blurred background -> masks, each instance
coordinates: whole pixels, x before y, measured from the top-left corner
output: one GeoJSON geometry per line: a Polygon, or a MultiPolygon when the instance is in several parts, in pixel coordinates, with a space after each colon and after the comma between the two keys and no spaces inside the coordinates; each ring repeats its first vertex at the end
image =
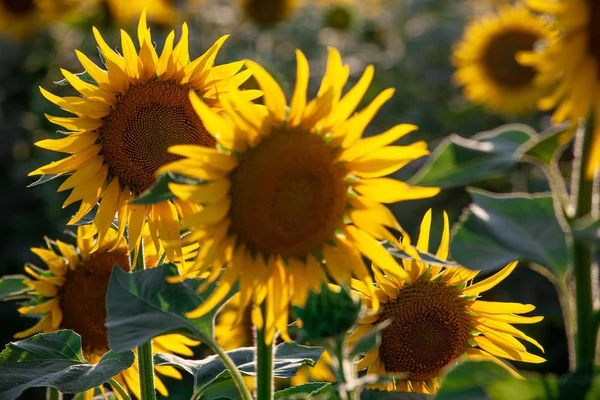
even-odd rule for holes
{"type": "MultiPolygon", "coordinates": [[[[74,89],[55,83],[62,79],[60,67],[76,73],[83,71],[74,54],[77,48],[98,63],[99,57],[91,31],[96,25],[111,47],[120,50],[119,27],[134,34],[141,9],[147,7],[156,47],[162,49],[162,42],[171,28],[179,32],[182,21],[188,22],[190,32],[190,56],[196,58],[223,34],[231,34],[217,59],[217,64],[247,58],[260,62],[279,81],[289,98],[295,79],[295,47],[306,53],[311,67],[310,95],[315,95],[324,70],[328,45],[336,47],[350,68],[350,83],[355,82],[369,63],[375,66],[375,78],[365,98],[366,104],[385,88],[396,88],[395,96],[382,109],[366,134],[379,133],[398,123],[410,123],[418,125],[420,130],[404,139],[408,142],[426,140],[431,151],[447,136],[453,133],[468,137],[508,122],[523,122],[539,131],[548,124],[548,116],[540,113],[524,117],[501,117],[489,113],[465,99],[453,81],[452,47],[462,36],[466,23],[472,18],[492,11],[503,1],[493,0],[219,0],[0,0],[0,275],[23,273],[24,262],[40,262],[28,249],[43,245],[44,236],[65,239],[66,223],[76,209],[76,205],[61,209],[68,192],[57,193],[58,181],[28,188],[35,179],[26,175],[36,168],[58,158],[58,154],[35,148],[33,142],[55,135],[56,128],[46,120],[44,114],[62,115],[59,109],[41,97],[39,85],[58,95],[74,95],[74,89]]],[[[547,363],[517,365],[519,369],[562,374],[568,369],[567,346],[559,302],[553,284],[531,269],[519,267],[514,274],[486,296],[486,300],[511,301],[536,304],[536,314],[546,316],[540,324],[522,327],[526,333],[536,338],[546,349],[547,363]]],[[[411,235],[417,235],[419,222],[428,208],[434,208],[438,236],[442,209],[447,211],[453,224],[471,201],[464,188],[444,190],[433,199],[402,203],[392,206],[398,220],[411,235]]],[[[513,172],[473,185],[494,192],[537,192],[548,191],[542,172],[531,165],[521,165],[513,172]]],[[[13,334],[32,325],[32,321],[19,317],[15,302],[0,303],[0,345],[11,341],[13,334]]],[[[424,164],[419,160],[397,173],[399,178],[408,178],[424,164]]],[[[43,395],[43,390],[26,392],[24,397],[33,398],[43,395]]],[[[179,393],[182,398],[190,398],[188,393],[179,393]]]]}

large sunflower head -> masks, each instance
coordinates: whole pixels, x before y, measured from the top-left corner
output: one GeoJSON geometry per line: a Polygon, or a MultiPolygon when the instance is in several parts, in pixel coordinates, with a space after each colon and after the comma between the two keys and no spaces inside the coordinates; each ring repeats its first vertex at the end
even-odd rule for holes
{"type": "Polygon", "coordinates": [[[362,254],[376,261],[392,274],[400,269],[377,239],[396,240],[387,228],[400,229],[398,222],[383,203],[430,197],[438,193],[438,188],[412,187],[403,182],[384,177],[415,159],[428,154],[424,141],[404,146],[387,146],[417,128],[412,125],[398,125],[382,134],[361,140],[362,133],[379,109],[392,95],[393,89],[385,90],[363,109],[353,114],[373,78],[373,68],[369,66],[356,85],[342,97],[342,89],[348,79],[349,69],[343,65],[338,50],[330,49],[327,70],[316,98],[307,103],[306,96],[309,73],[308,64],[303,54],[297,50],[298,65],[296,85],[288,111],[285,96],[276,81],[258,64],[247,60],[247,65],[264,93],[264,106],[257,106],[235,92],[222,102],[225,109],[224,115],[217,114],[193,92],[190,98],[204,125],[220,144],[217,148],[186,145],[171,147],[170,152],[186,157],[160,169],[203,180],[202,184],[193,185],[171,184],[170,189],[181,201],[195,201],[203,207],[197,214],[183,220],[192,232],[191,237],[202,241],[203,249],[193,266],[183,274],[192,277],[212,267],[208,282],[216,279],[224,266],[219,288],[191,316],[203,315],[216,305],[237,281],[240,285],[242,310],[251,302],[257,306],[252,314],[254,325],[265,329],[267,341],[271,341],[277,328],[286,336],[289,303],[303,305],[310,289],[319,290],[328,273],[336,282],[346,282],[353,277],[370,284],[370,275],[362,259],[362,254]],[[265,302],[266,316],[259,308],[265,302]]]}
{"type": "Polygon", "coordinates": [[[552,31],[547,22],[526,10],[523,6],[507,7],[500,7],[498,12],[475,18],[466,28],[463,38],[455,47],[453,54],[453,62],[457,69],[453,79],[463,87],[464,95],[473,103],[482,105],[493,112],[508,114],[521,114],[534,111],[538,100],[549,93],[549,83],[539,77],[538,72],[535,68],[519,64],[515,58],[520,52],[531,51],[538,42],[551,39],[552,31]]]}
{"type": "MultiPolygon", "coordinates": [[[[79,209],[68,224],[76,223],[99,203],[93,222],[100,244],[118,212],[119,237],[128,226],[130,249],[137,248],[145,225],[149,225],[152,239],[158,251],[164,245],[168,258],[173,261],[181,255],[179,217],[190,215],[199,209],[193,203],[178,200],[149,205],[134,205],[129,202],[154,184],[156,171],[162,166],[181,157],[166,152],[168,147],[179,144],[192,144],[213,148],[217,141],[207,131],[192,106],[188,96],[190,90],[198,94],[210,109],[221,110],[220,96],[225,96],[249,77],[248,71],[238,72],[243,67],[243,61],[214,66],[215,57],[227,36],[221,37],[206,53],[191,62],[189,58],[187,25],[183,23],[180,41],[174,46],[175,32],[168,34],[162,53],[158,56],[143,12],[138,27],[139,53],[128,33],[121,31],[122,55],[111,49],[94,27],[94,35],[102,54],[106,69],[102,69],[77,50],[77,56],[93,82],[64,70],[62,75],[82,97],[58,97],[43,89],[42,93],[47,99],[73,115],[68,117],[47,116],[49,120],[67,130],[61,139],[48,139],[35,143],[41,148],[68,154],[65,158],[39,168],[29,175],[43,175],[47,174],[70,175],[57,190],[72,190],[63,206],[80,201],[79,209]]],[[[259,91],[245,91],[240,94],[246,98],[256,98],[259,91]]]]}
{"type": "MultiPolygon", "coordinates": [[[[381,386],[381,389],[433,393],[439,388],[439,378],[445,369],[461,358],[492,361],[506,368],[515,376],[520,375],[496,357],[524,362],[539,363],[546,360],[530,353],[518,339],[529,342],[543,351],[542,345],[510,324],[530,324],[540,322],[544,317],[528,317],[517,315],[533,311],[535,306],[528,304],[479,301],[480,294],[494,287],[513,271],[518,262],[513,262],[494,275],[474,284],[470,283],[479,273],[462,267],[445,268],[416,261],[403,261],[403,269],[408,279],[400,279],[388,274],[377,266],[373,265],[376,287],[374,291],[360,282],[354,281],[352,286],[369,309],[374,302],[381,303],[378,310],[358,321],[358,326],[348,338],[348,342],[351,346],[381,322],[388,321],[392,322],[381,331],[381,342],[378,347],[366,353],[357,365],[358,370],[366,369],[369,374],[401,374],[406,377],[381,386]]],[[[431,216],[430,210],[422,221],[417,246],[422,251],[428,251],[431,216]]],[[[447,260],[450,239],[448,219],[444,212],[444,227],[440,245],[436,254],[439,259],[447,260]]]]}
{"type": "MultiPolygon", "coordinates": [[[[31,302],[17,310],[24,315],[29,314],[42,315],[40,321],[30,328],[15,335],[16,338],[24,338],[40,332],[46,333],[64,329],[71,329],[82,337],[83,356],[91,363],[96,363],[109,350],[107,333],[105,300],[112,269],[116,264],[126,271],[130,270],[130,261],[125,240],[118,237],[115,231],[111,229],[92,254],[91,249],[95,247],[95,240],[90,226],[79,226],[77,233],[77,245],[73,246],[61,241],[47,240],[48,248],[33,248],[32,250],[48,267],[43,269],[32,265],[25,266],[26,271],[32,278],[23,282],[31,288],[27,294],[32,298],[31,302]]],[[[199,343],[177,334],[170,334],[154,338],[153,350],[157,352],[174,353],[191,356],[193,352],[189,347],[199,343]]],[[[140,388],[136,361],[132,366],[114,378],[140,399],[140,388]]],[[[146,230],[147,242],[145,256],[146,265],[150,268],[155,267],[159,260],[146,230]]],[[[163,375],[180,379],[180,373],[172,367],[156,366],[156,371],[163,375]]],[[[156,386],[161,394],[167,395],[167,391],[160,379],[156,378],[156,386]]],[[[91,399],[94,389],[85,394],[91,399]]]]}
{"type": "MultiPolygon", "coordinates": [[[[596,0],[528,0],[527,4],[534,10],[551,15],[559,36],[537,51],[521,55],[519,61],[524,65],[538,68],[546,80],[559,79],[559,83],[553,93],[538,103],[541,110],[549,110],[556,107],[553,116],[553,123],[560,123],[569,120],[575,123],[581,118],[585,118],[593,112],[596,118],[600,109],[600,3],[596,0]]],[[[592,139],[590,159],[586,169],[587,178],[592,179],[596,170],[600,165],[600,124],[595,121],[592,139]]]]}

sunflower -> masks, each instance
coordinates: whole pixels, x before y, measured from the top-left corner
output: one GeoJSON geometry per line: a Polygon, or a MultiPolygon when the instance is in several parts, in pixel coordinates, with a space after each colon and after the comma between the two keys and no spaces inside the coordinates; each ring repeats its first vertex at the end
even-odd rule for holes
{"type": "MultiPolygon", "coordinates": [[[[567,120],[577,123],[579,119],[586,118],[592,111],[596,117],[600,109],[600,3],[595,0],[528,0],[527,4],[534,10],[552,15],[560,35],[539,51],[522,54],[518,59],[522,64],[538,68],[547,79],[558,78],[560,82],[553,94],[541,100],[538,104],[540,109],[549,110],[556,107],[552,117],[553,123],[560,123],[567,120]]],[[[593,179],[595,171],[600,165],[600,124],[594,120],[594,131],[590,145],[591,150],[590,159],[586,169],[586,178],[593,179]]]]}
{"type": "Polygon", "coordinates": [[[536,68],[519,64],[515,58],[519,52],[532,50],[539,41],[552,39],[553,31],[544,20],[528,11],[522,6],[506,6],[500,8],[498,12],[475,18],[466,28],[463,39],[455,45],[452,60],[457,69],[453,79],[463,87],[464,96],[474,103],[482,105],[493,112],[507,114],[525,114],[535,110],[537,101],[549,93],[551,81],[541,79],[536,68]]]}
{"type": "Polygon", "coordinates": [[[241,8],[245,18],[255,24],[263,27],[275,25],[289,19],[292,13],[302,1],[296,0],[241,0],[241,8]]]}
{"type": "MultiPolygon", "coordinates": [[[[189,100],[188,93],[192,89],[211,109],[219,110],[221,106],[217,96],[225,96],[233,88],[244,82],[249,76],[248,71],[238,72],[244,66],[242,61],[213,67],[215,58],[226,37],[221,38],[204,54],[190,63],[188,52],[188,27],[183,23],[180,42],[174,48],[174,31],[168,35],[162,53],[158,57],[143,13],[139,21],[138,32],[140,47],[139,56],[129,35],[121,30],[123,57],[112,50],[94,27],[94,34],[107,68],[103,70],[82,53],[76,51],[77,57],[95,83],[62,69],[64,77],[83,97],[58,97],[42,88],[41,92],[48,100],[74,115],[70,117],[47,116],[50,121],[67,129],[63,138],[42,140],[35,144],[41,148],[69,154],[66,158],[41,167],[29,175],[72,174],[57,190],[72,190],[62,207],[81,200],[78,211],[68,223],[74,224],[91,211],[100,200],[93,222],[100,244],[118,212],[119,237],[128,226],[130,251],[138,247],[145,224],[149,225],[152,239],[158,251],[163,244],[171,262],[181,255],[179,218],[196,212],[198,207],[189,202],[177,200],[150,205],[134,205],[129,202],[151,187],[155,181],[155,172],[162,166],[181,157],[167,153],[167,147],[177,144],[193,144],[214,148],[216,141],[205,129],[189,100]]],[[[241,92],[244,97],[251,99],[260,95],[257,90],[241,92]]]]}
{"type": "Polygon", "coordinates": [[[168,150],[185,158],[164,167],[158,171],[179,173],[205,181],[199,185],[170,184],[170,190],[182,201],[194,201],[202,205],[201,211],[183,221],[192,232],[189,238],[201,240],[203,248],[195,263],[182,275],[192,277],[211,269],[206,283],[221,277],[220,285],[202,305],[187,315],[194,318],[204,314],[214,307],[238,280],[241,294],[240,318],[247,305],[253,303],[252,322],[260,329],[264,329],[267,344],[271,343],[277,328],[287,340],[288,304],[303,305],[310,289],[319,290],[328,273],[336,282],[347,282],[353,276],[369,285],[372,280],[361,255],[369,257],[394,274],[399,270],[396,263],[377,239],[396,240],[386,227],[400,230],[400,226],[389,210],[381,204],[430,197],[438,194],[439,188],[412,187],[403,182],[384,177],[412,161],[428,153],[424,141],[405,146],[386,146],[417,128],[413,125],[398,125],[380,135],[361,140],[361,135],[378,110],[393,93],[392,89],[385,90],[360,112],[353,114],[373,78],[373,67],[369,66],[356,85],[341,97],[349,72],[348,67],[343,65],[338,51],[331,47],[326,72],[316,99],[306,103],[309,69],[305,56],[298,50],[297,80],[289,111],[281,88],[262,67],[251,61],[245,62],[264,93],[264,107],[258,107],[235,92],[223,101],[225,115],[216,114],[194,92],[189,97],[207,129],[220,144],[216,149],[184,144],[168,150]]]}
{"type": "MultiPolygon", "coordinates": [[[[528,304],[479,301],[479,295],[495,286],[509,275],[518,264],[514,261],[494,275],[475,284],[468,284],[479,273],[462,267],[444,268],[419,262],[402,260],[406,279],[397,279],[374,264],[373,268],[376,284],[375,292],[361,281],[353,281],[352,286],[369,309],[375,303],[381,303],[378,311],[359,319],[358,326],[348,338],[348,342],[351,346],[381,322],[388,320],[392,323],[382,330],[380,347],[367,352],[357,365],[358,371],[366,369],[369,374],[405,374],[406,378],[381,386],[381,389],[433,393],[439,388],[439,378],[442,372],[461,358],[492,361],[507,369],[515,376],[521,376],[497,357],[524,362],[541,363],[544,359],[529,352],[517,338],[531,343],[543,351],[542,347],[537,341],[510,325],[539,323],[544,317],[528,317],[517,315],[533,311],[535,306],[528,304]]],[[[426,213],[421,224],[417,248],[423,251],[428,252],[431,217],[431,210],[426,213]]],[[[440,245],[435,255],[439,258],[447,261],[450,239],[448,218],[444,212],[444,227],[440,245]]]]}
{"type": "MultiPolygon", "coordinates": [[[[130,265],[126,242],[123,238],[118,238],[115,229],[109,231],[96,251],[92,253],[91,249],[95,247],[94,238],[89,235],[91,228],[88,224],[77,228],[77,247],[72,246],[64,242],[47,240],[48,248],[32,248],[31,250],[47,265],[48,269],[39,268],[33,265],[26,265],[25,270],[33,278],[23,282],[32,289],[26,294],[32,297],[32,302],[18,309],[21,314],[42,314],[40,321],[30,328],[15,335],[16,338],[24,338],[40,332],[46,333],[64,329],[71,329],[82,337],[83,355],[89,363],[97,363],[109,349],[107,331],[105,324],[106,318],[105,298],[113,266],[118,264],[124,271],[129,271],[130,265]]],[[[194,355],[190,347],[199,343],[179,334],[169,334],[153,339],[153,348],[154,352],[174,353],[190,356],[194,355]]],[[[113,378],[123,386],[127,387],[136,397],[140,398],[140,386],[138,378],[137,358],[132,366],[113,378]]],[[[156,267],[159,258],[150,239],[145,249],[145,260],[148,268],[156,267]]],[[[172,367],[158,366],[155,371],[165,376],[181,379],[181,374],[172,367]]],[[[155,377],[156,388],[163,396],[168,394],[165,386],[159,378],[155,377]]],[[[85,400],[93,398],[94,388],[85,393],[85,400]]],[[[193,255],[197,248],[185,248],[188,255],[193,255]]],[[[149,239],[149,231],[143,233],[149,239]]]]}

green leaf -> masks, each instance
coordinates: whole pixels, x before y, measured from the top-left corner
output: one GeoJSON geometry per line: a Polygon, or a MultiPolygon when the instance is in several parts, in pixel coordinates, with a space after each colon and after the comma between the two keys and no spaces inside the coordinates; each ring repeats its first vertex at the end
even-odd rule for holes
{"type": "Polygon", "coordinates": [[[154,337],[169,333],[181,333],[199,340],[207,344],[214,343],[212,331],[214,311],[208,313],[202,317],[195,319],[186,319],[184,314],[198,307],[211,292],[210,288],[206,290],[200,295],[195,292],[197,281],[187,281],[182,283],[172,284],[165,281],[168,277],[178,275],[176,266],[172,264],[166,264],[154,268],[128,274],[116,266],[113,270],[107,292],[107,322],[109,345],[113,350],[122,351],[134,348],[154,337]]]}
{"type": "Polygon", "coordinates": [[[177,198],[171,192],[168,187],[169,183],[190,184],[198,184],[202,181],[185,177],[182,175],[171,173],[166,173],[160,174],[153,186],[130,203],[137,204],[152,204],[159,203],[177,198]]]}
{"type": "Polygon", "coordinates": [[[97,364],[88,364],[82,355],[81,336],[70,330],[63,330],[52,333],[35,335],[27,339],[7,344],[5,349],[0,355],[0,399],[17,399],[24,390],[33,387],[53,387],[64,393],[80,393],[103,384],[117,374],[131,366],[134,360],[133,352],[128,351],[124,353],[107,352],[97,364]]]}
{"type": "Polygon", "coordinates": [[[47,174],[43,175],[36,181],[32,183],[27,186],[28,188],[40,185],[59,177],[65,174],[63,173],[59,174],[47,174]]]}
{"type": "MultiPolygon", "coordinates": [[[[194,378],[194,386],[203,392],[208,387],[218,382],[227,381],[235,388],[235,384],[231,378],[229,372],[219,357],[215,355],[210,356],[202,360],[187,360],[174,355],[160,353],[155,356],[155,366],[168,365],[177,367],[191,374],[194,378]]],[[[293,343],[283,343],[275,347],[274,364],[274,377],[291,379],[302,365],[314,366],[323,352],[323,348],[305,346],[293,343]]],[[[254,347],[245,347],[226,352],[242,374],[255,376],[254,347]]]]}
{"type": "MultiPolygon", "coordinates": [[[[184,359],[175,355],[163,353],[159,353],[154,356],[154,361],[156,366],[173,366],[181,369],[194,376],[194,387],[202,388],[215,382],[222,373],[227,371],[226,367],[217,355],[213,355],[201,360],[192,360],[184,359]]],[[[254,357],[254,347],[244,347],[226,352],[236,366],[247,365],[253,363],[254,357]]],[[[249,375],[248,371],[243,372],[249,375]]]]}
{"type": "Polygon", "coordinates": [[[570,124],[563,124],[561,125],[552,127],[533,138],[528,142],[522,145],[518,151],[523,161],[536,162],[540,162],[546,165],[551,164],[562,149],[568,145],[572,139],[575,131],[570,129],[570,124]]]}
{"type": "MultiPolygon", "coordinates": [[[[98,84],[96,82],[87,71],[83,71],[83,72],[73,74],[83,81],[96,85],[98,84]]],[[[61,85],[61,86],[70,85],[66,78],[58,81],[55,81],[54,84],[61,85]]]]}
{"type": "Polygon", "coordinates": [[[310,382],[293,387],[291,387],[275,392],[274,399],[314,399],[316,396],[329,395],[333,392],[333,386],[331,382],[310,382]]]}
{"type": "Polygon", "coordinates": [[[376,390],[366,390],[362,389],[360,399],[363,400],[431,400],[436,399],[436,396],[423,394],[419,393],[397,392],[392,392],[376,390]]]}
{"type": "MultiPolygon", "coordinates": [[[[419,254],[420,260],[427,264],[440,266],[447,267],[456,267],[459,265],[454,262],[447,260],[443,260],[430,253],[421,251],[415,248],[413,249],[419,254]]],[[[401,259],[414,260],[414,258],[402,250],[398,249],[387,241],[383,240],[385,241],[381,241],[382,244],[391,255],[395,258],[401,260],[401,259]]]]}
{"type": "MultiPolygon", "coordinates": [[[[502,381],[513,380],[512,376],[507,370],[496,364],[490,361],[470,361],[458,365],[449,372],[444,379],[441,387],[437,394],[436,400],[476,400],[488,398],[484,388],[492,381],[502,381]]],[[[510,400],[522,399],[518,396],[510,400]]]]}
{"type": "Polygon", "coordinates": [[[498,270],[513,260],[531,261],[546,267],[559,277],[563,277],[569,268],[570,260],[570,248],[567,243],[565,232],[556,216],[551,194],[546,193],[533,195],[522,194],[499,195],[479,190],[471,189],[469,192],[474,202],[469,208],[452,240],[451,246],[453,258],[459,263],[469,268],[486,271],[498,270]]]}
{"type": "Polygon", "coordinates": [[[361,337],[357,342],[353,348],[350,353],[350,358],[352,359],[360,354],[365,353],[373,349],[379,345],[381,341],[380,333],[383,329],[390,324],[390,321],[385,321],[377,325],[369,332],[361,337]]]}
{"type": "Polygon", "coordinates": [[[434,151],[423,168],[409,182],[414,185],[429,186],[436,186],[447,188],[466,185],[501,174],[515,166],[518,161],[516,154],[517,149],[532,138],[535,134],[534,130],[528,126],[516,124],[504,125],[492,131],[479,133],[468,139],[454,134],[445,139],[434,151]]]}
{"type": "Polygon", "coordinates": [[[31,288],[23,283],[23,282],[27,277],[23,275],[8,275],[0,278],[0,300],[9,299],[12,297],[20,295],[28,291],[31,288]]]}

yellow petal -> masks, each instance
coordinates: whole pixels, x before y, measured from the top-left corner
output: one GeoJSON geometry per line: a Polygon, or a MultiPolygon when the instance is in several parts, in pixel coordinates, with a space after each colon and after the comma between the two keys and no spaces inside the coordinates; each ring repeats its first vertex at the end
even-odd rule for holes
{"type": "Polygon", "coordinates": [[[282,90],[278,84],[268,72],[260,65],[252,61],[246,60],[246,67],[250,70],[264,93],[264,103],[268,109],[272,117],[275,121],[275,123],[280,123],[285,120],[286,110],[286,100],[282,90]]]}
{"type": "Polygon", "coordinates": [[[359,250],[363,254],[379,266],[387,274],[395,276],[400,280],[410,281],[409,277],[406,273],[380,243],[371,236],[351,225],[344,227],[344,232],[348,238],[359,250]]]}
{"type": "Polygon", "coordinates": [[[514,261],[492,276],[481,281],[466,288],[461,291],[462,294],[470,296],[475,296],[488,290],[494,287],[503,280],[510,275],[517,265],[519,261],[514,261]]]}
{"type": "Polygon", "coordinates": [[[228,149],[244,151],[246,145],[235,132],[234,127],[231,123],[215,113],[212,109],[201,100],[194,92],[190,92],[189,98],[194,108],[202,120],[204,126],[218,141],[221,144],[228,149]]]}
{"type": "Polygon", "coordinates": [[[47,330],[47,329],[51,327],[51,315],[46,315],[38,322],[33,326],[25,331],[19,332],[14,335],[15,338],[20,339],[28,337],[37,333],[43,332],[47,330]]]}
{"type": "Polygon", "coordinates": [[[137,53],[135,47],[131,38],[125,31],[121,29],[121,41],[123,53],[125,64],[125,71],[129,78],[131,82],[135,82],[139,77],[138,64],[138,58],[137,53]]]}
{"type": "Polygon", "coordinates": [[[530,312],[535,310],[535,306],[530,304],[513,303],[501,302],[492,302],[477,300],[472,303],[468,308],[476,313],[491,314],[517,314],[530,312]]]}
{"type": "Polygon", "coordinates": [[[383,203],[392,203],[400,201],[421,199],[433,197],[439,193],[440,188],[424,187],[415,187],[394,179],[388,178],[378,178],[374,179],[362,179],[352,184],[355,190],[359,193],[364,195],[372,200],[383,203]]]}
{"type": "Polygon", "coordinates": [[[202,204],[210,204],[215,203],[223,199],[228,193],[230,189],[230,182],[227,178],[222,180],[194,186],[171,183],[169,185],[170,191],[182,200],[193,201],[202,204]]]}
{"type": "Polygon", "coordinates": [[[475,336],[474,341],[484,350],[496,356],[504,358],[511,360],[518,361],[534,363],[541,363],[547,361],[543,358],[526,352],[517,351],[517,350],[504,349],[491,342],[490,340],[482,336],[475,336]]]}
{"type": "Polygon", "coordinates": [[[431,224],[432,211],[429,209],[424,216],[420,225],[419,235],[418,240],[416,246],[420,251],[427,252],[429,251],[429,240],[431,224]]]}
{"type": "Polygon", "coordinates": [[[192,311],[188,312],[185,316],[192,319],[201,317],[215,308],[229,293],[237,280],[239,275],[235,268],[228,267],[222,275],[218,285],[210,295],[199,307],[192,311]]]}
{"type": "Polygon", "coordinates": [[[374,69],[372,65],[368,65],[360,79],[339,102],[332,113],[328,117],[324,124],[326,126],[331,126],[339,122],[345,121],[353,113],[360,102],[363,98],[373,78],[374,73],[374,69]]]}
{"type": "Polygon", "coordinates": [[[346,161],[351,161],[370,154],[374,151],[396,141],[407,134],[417,129],[417,126],[408,124],[400,124],[381,134],[360,140],[350,147],[342,151],[339,159],[346,161]]]}
{"type": "Polygon", "coordinates": [[[309,67],[307,59],[300,49],[296,49],[297,69],[296,83],[290,106],[289,121],[290,126],[293,127],[300,123],[306,104],[306,98],[309,76],[309,67]]]}
{"type": "Polygon", "coordinates": [[[468,348],[466,351],[468,358],[474,361],[491,361],[495,363],[508,371],[512,375],[516,378],[520,379],[524,379],[519,373],[502,361],[494,356],[480,349],[472,348],[468,348]]]}
{"type": "Polygon", "coordinates": [[[436,257],[443,260],[447,260],[449,252],[450,234],[449,220],[447,213],[443,210],[443,218],[444,222],[442,235],[438,249],[436,253],[436,257]]]}

